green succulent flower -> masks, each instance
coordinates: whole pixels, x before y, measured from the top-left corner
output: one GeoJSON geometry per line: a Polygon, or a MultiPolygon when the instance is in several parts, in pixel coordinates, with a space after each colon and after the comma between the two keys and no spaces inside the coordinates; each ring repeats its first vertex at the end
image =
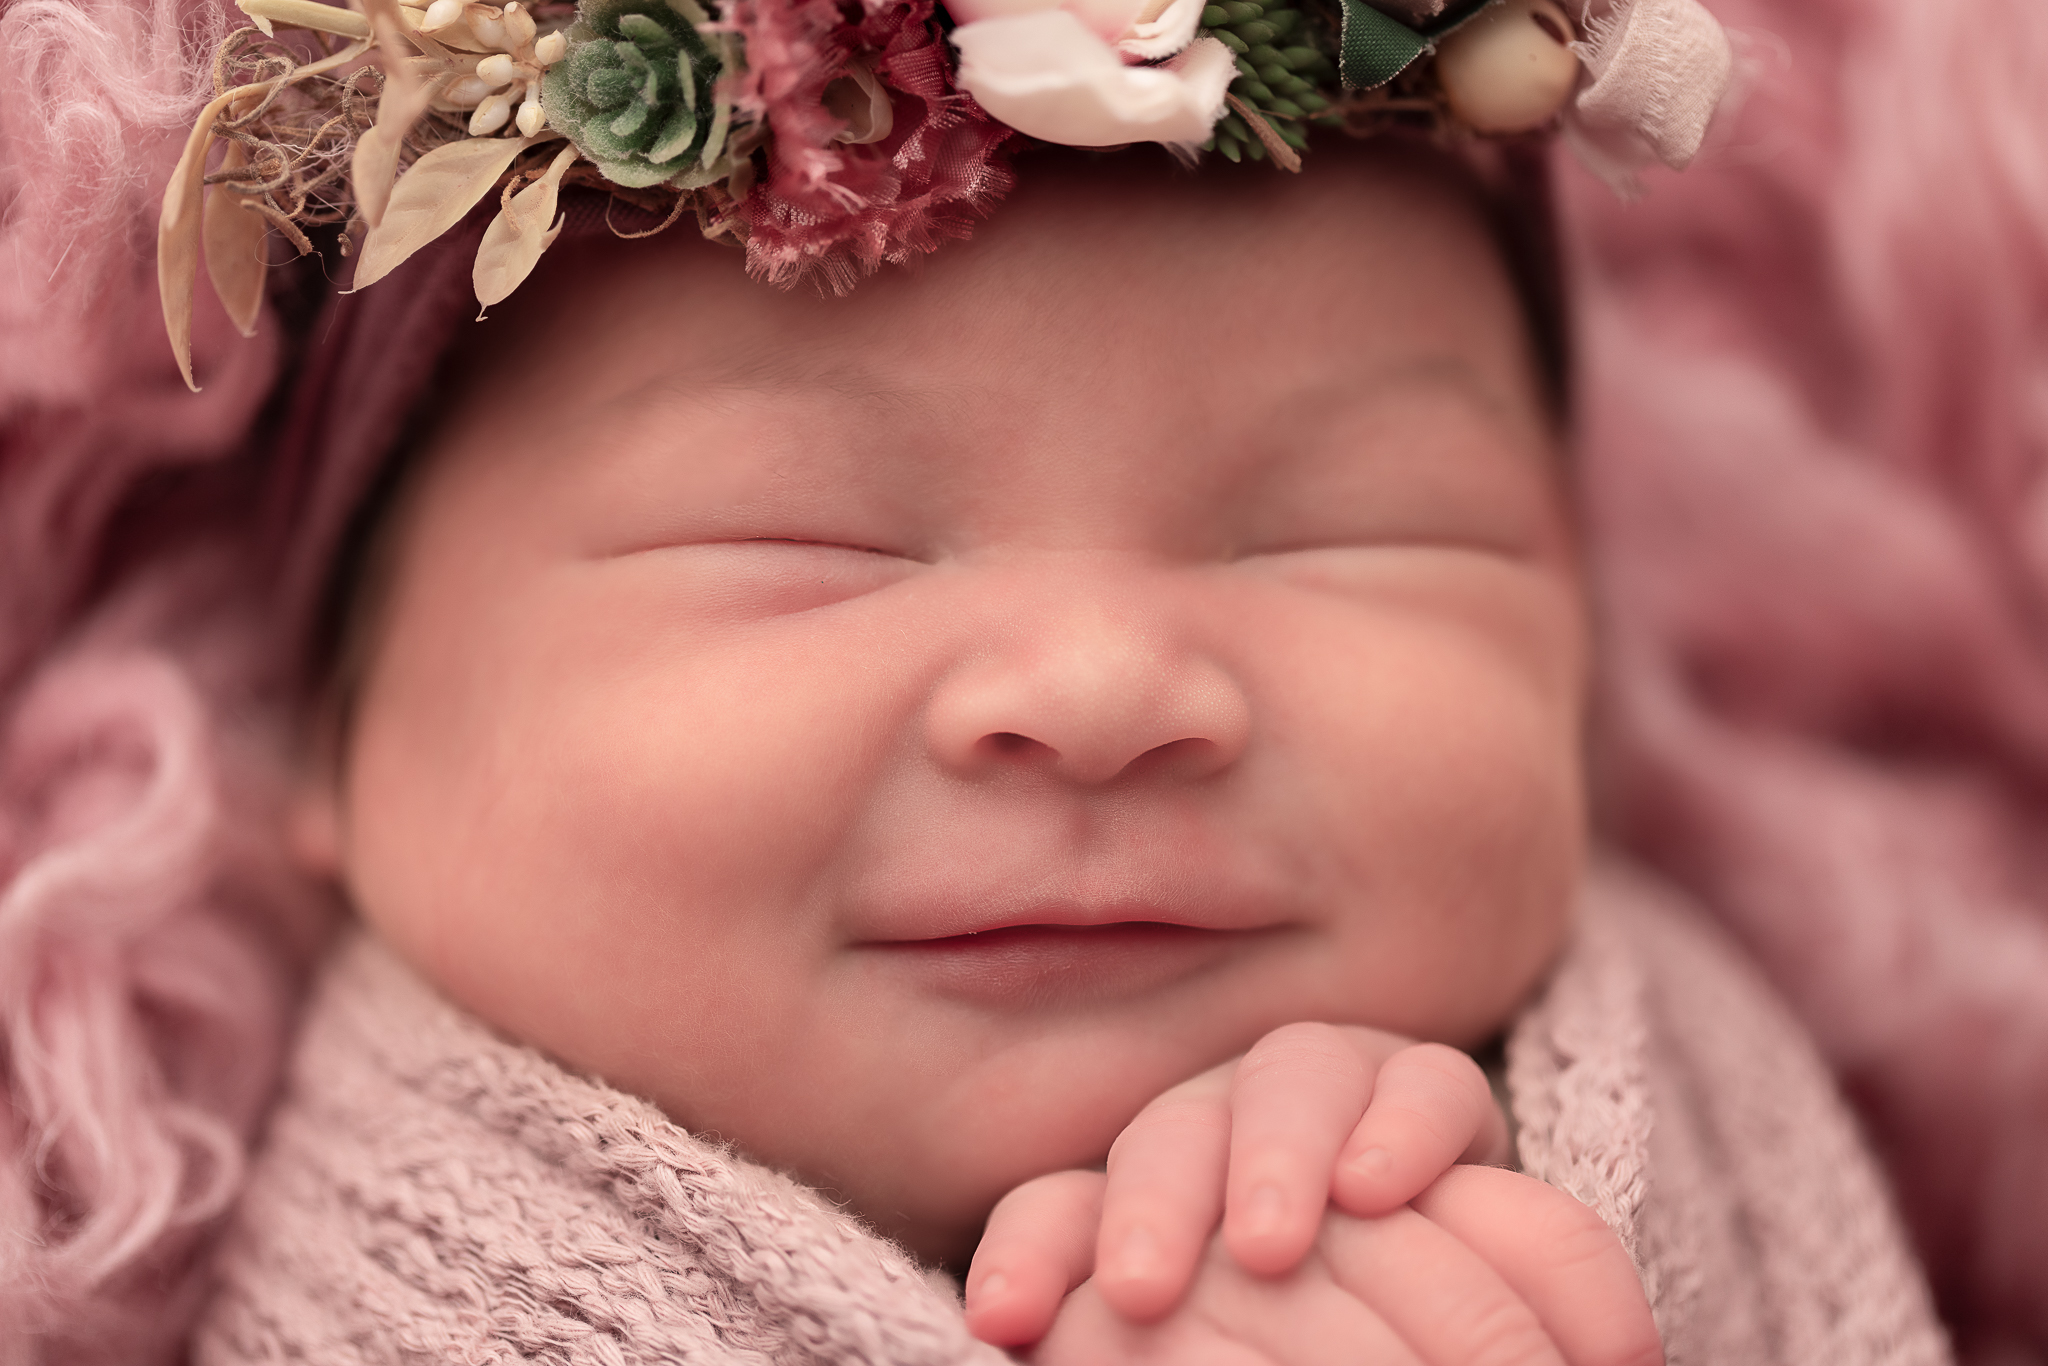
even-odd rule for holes
{"type": "Polygon", "coordinates": [[[569,48],[563,60],[550,67],[543,80],[542,101],[549,125],[565,134],[605,177],[625,187],[646,187],[666,182],[696,184],[707,182],[722,152],[731,111],[715,99],[715,88],[728,56],[725,40],[707,40],[697,26],[705,17],[692,0],[582,0],[578,22],[567,30],[569,48]]]}
{"type": "MultiPolygon", "coordinates": [[[[1321,119],[1331,107],[1328,95],[1339,83],[1329,33],[1295,0],[1211,0],[1201,18],[1202,31],[1220,40],[1235,53],[1238,75],[1229,89],[1260,115],[1279,139],[1299,151],[1306,150],[1305,123],[1321,119]]],[[[1221,118],[1209,146],[1234,162],[1244,157],[1265,160],[1264,146],[1244,118],[1234,111],[1221,118]]]]}

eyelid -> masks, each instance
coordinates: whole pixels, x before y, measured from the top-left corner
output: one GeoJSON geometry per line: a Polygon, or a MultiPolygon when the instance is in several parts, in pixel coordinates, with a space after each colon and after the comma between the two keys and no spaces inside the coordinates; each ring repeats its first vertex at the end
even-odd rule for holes
{"type": "Polygon", "coordinates": [[[907,557],[844,542],[760,536],[674,540],[611,559],[635,563],[629,573],[661,594],[690,618],[704,623],[757,621],[800,614],[866,597],[889,588],[920,572],[925,566],[907,557]]]}
{"type": "Polygon", "coordinates": [[[861,542],[802,536],[679,535],[653,537],[601,551],[593,557],[607,560],[674,551],[725,546],[766,545],[783,545],[824,550],[836,550],[920,563],[927,562],[916,555],[861,542]]]}
{"type": "Polygon", "coordinates": [[[794,536],[733,537],[727,544],[779,544],[845,551],[922,563],[918,557],[905,552],[889,550],[878,546],[853,542],[794,536]]]}
{"type": "Polygon", "coordinates": [[[1231,558],[1236,563],[1298,555],[1321,553],[1395,551],[1433,551],[1466,552],[1516,561],[1535,561],[1545,558],[1543,547],[1530,538],[1471,534],[1412,534],[1377,537],[1363,536],[1356,539],[1326,539],[1240,549],[1231,558]]]}

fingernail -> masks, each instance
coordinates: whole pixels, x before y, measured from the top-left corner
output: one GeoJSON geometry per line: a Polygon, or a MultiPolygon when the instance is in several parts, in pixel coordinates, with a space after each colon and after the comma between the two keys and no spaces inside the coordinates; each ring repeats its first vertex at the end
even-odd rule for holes
{"type": "Polygon", "coordinates": [[[1149,1229],[1140,1227],[1132,1230],[1122,1239],[1114,1260],[1117,1278],[1128,1280],[1149,1280],[1161,1263],[1158,1241],[1149,1229]]]}
{"type": "Polygon", "coordinates": [[[1000,1273],[994,1273],[979,1281],[973,1289],[971,1297],[977,1304],[1000,1298],[1007,1290],[1007,1278],[1000,1273]]]}
{"type": "Polygon", "coordinates": [[[1373,1179],[1382,1179],[1391,1173],[1393,1166],[1393,1154],[1385,1148],[1375,1147],[1361,1153],[1349,1164],[1355,1173],[1373,1179]]]}
{"type": "Polygon", "coordinates": [[[1268,1184],[1255,1187],[1246,1202],[1244,1222],[1247,1233],[1258,1234],[1267,1232],[1281,1224],[1284,1214],[1284,1197],[1279,1187],[1268,1184]]]}

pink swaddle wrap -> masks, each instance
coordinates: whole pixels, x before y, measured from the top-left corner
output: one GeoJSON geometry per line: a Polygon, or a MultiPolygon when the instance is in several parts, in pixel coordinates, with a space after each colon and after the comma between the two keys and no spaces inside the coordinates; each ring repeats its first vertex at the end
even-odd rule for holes
{"type": "MultiPolygon", "coordinates": [[[[356,933],[334,958],[317,992],[281,1106],[216,1270],[223,1284],[195,1339],[195,1366],[241,1366],[288,1361],[539,1361],[571,1366],[688,1361],[991,1366],[1007,1357],[967,1337],[954,1293],[808,1190],[685,1133],[648,1104],[577,1076],[493,1034],[434,993],[375,938],[356,933]]],[[[1672,1366],[1940,1366],[1951,1358],[1877,1171],[1799,1027],[1712,930],[1641,876],[1603,868],[1591,879],[1575,939],[1545,992],[1509,1035],[1509,1072],[1523,1168],[1575,1193],[1620,1232],[1645,1276],[1672,1366]]]]}

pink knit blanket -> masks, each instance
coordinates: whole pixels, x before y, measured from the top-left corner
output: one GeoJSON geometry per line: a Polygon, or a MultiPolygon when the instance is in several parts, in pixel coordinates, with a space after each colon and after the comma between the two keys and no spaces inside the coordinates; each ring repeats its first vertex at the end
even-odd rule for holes
{"type": "MultiPolygon", "coordinates": [[[[952,1287],[804,1187],[680,1130],[653,1107],[505,1041],[436,995],[370,935],[356,934],[336,952],[311,1005],[283,1100],[217,1263],[218,1290],[193,1343],[197,1366],[279,1362],[352,1363],[860,1363],[864,1366],[985,1366],[1005,1358],[967,1337],[952,1287]]],[[[1708,929],[1645,882],[1608,870],[1591,880],[1577,934],[1543,995],[1516,1023],[1509,1039],[1509,1076],[1523,1168],[1587,1201],[1620,1233],[1640,1265],[1674,1366],[1937,1366],[1950,1356],[1873,1164],[1812,1049],[1756,976],[1708,929]]]]}

